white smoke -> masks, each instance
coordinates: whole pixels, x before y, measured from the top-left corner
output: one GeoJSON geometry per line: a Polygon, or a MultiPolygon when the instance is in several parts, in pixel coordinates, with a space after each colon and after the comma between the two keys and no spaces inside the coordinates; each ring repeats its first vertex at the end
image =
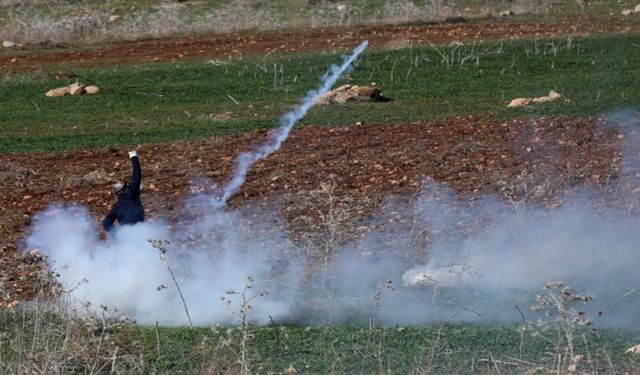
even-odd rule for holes
{"type": "Polygon", "coordinates": [[[222,195],[213,199],[211,204],[215,207],[220,207],[224,206],[229,198],[243,185],[248,171],[257,161],[263,159],[280,148],[282,144],[287,138],[291,130],[296,123],[306,115],[309,110],[321,96],[325,94],[335,84],[342,74],[350,69],[353,63],[369,44],[366,40],[354,49],[352,54],[347,56],[343,56],[343,61],[341,65],[332,65],[322,79],[322,82],[317,89],[309,91],[302,101],[297,107],[283,115],[280,119],[279,126],[268,133],[266,142],[247,152],[241,153],[235,160],[236,168],[232,177],[228,183],[222,189],[222,195]]]}
{"type": "Polygon", "coordinates": [[[319,88],[308,93],[298,107],[284,115],[280,120],[280,126],[269,133],[267,141],[253,150],[240,154],[236,160],[236,169],[231,179],[223,188],[221,197],[195,197],[190,203],[199,205],[200,217],[190,223],[172,229],[162,222],[136,224],[119,228],[114,238],[101,242],[96,235],[97,224],[85,208],[78,206],[54,206],[36,216],[33,233],[27,240],[27,247],[47,253],[50,265],[61,275],[61,281],[78,301],[94,311],[104,306],[143,323],[159,322],[165,325],[193,324],[202,325],[218,322],[234,323],[244,301],[257,298],[261,301],[252,300],[251,320],[260,323],[289,316],[294,298],[301,263],[289,261],[284,267],[276,257],[290,257],[295,251],[278,231],[268,228],[248,230],[236,213],[218,210],[244,182],[247,172],[255,162],[278,150],[295,124],[305,115],[319,97],[328,91],[364,50],[369,42],[364,41],[349,56],[345,56],[341,65],[332,65],[325,75],[319,88]],[[171,247],[162,249],[151,246],[150,239],[168,240],[171,247]],[[167,266],[175,268],[178,280],[173,280],[167,266]],[[166,250],[166,258],[161,258],[161,249],[166,250]],[[269,295],[262,295],[262,290],[268,291],[269,295]]]}
{"type": "Polygon", "coordinates": [[[90,305],[90,310],[97,311],[103,306],[144,324],[151,324],[156,321],[164,325],[186,325],[188,321],[178,290],[160,256],[160,252],[149,243],[148,239],[168,239],[167,263],[174,272],[194,325],[204,325],[214,323],[236,323],[241,295],[230,295],[228,291],[242,292],[250,276],[254,278],[253,287],[245,296],[249,298],[267,288],[271,294],[254,301],[250,318],[257,323],[268,323],[270,318],[278,319],[289,314],[291,301],[295,295],[287,285],[295,285],[301,264],[291,263],[287,269],[280,271],[280,277],[272,277],[272,266],[277,262],[269,258],[284,255],[277,252],[288,249],[286,240],[270,229],[252,227],[250,236],[247,228],[236,213],[217,212],[198,221],[200,228],[210,230],[208,240],[199,248],[190,247],[180,248],[178,238],[184,238],[184,232],[172,230],[163,222],[145,222],[119,228],[114,238],[102,242],[96,235],[98,224],[86,209],[80,206],[53,206],[35,217],[33,234],[27,239],[27,247],[47,253],[49,263],[60,275],[60,281],[78,302],[90,305]],[[221,296],[231,301],[231,306],[226,306],[221,300],[221,296]]]}
{"type": "MultiPolygon", "coordinates": [[[[359,242],[335,251],[336,256],[327,266],[327,275],[302,275],[306,260],[298,247],[291,244],[280,225],[251,222],[242,211],[210,209],[212,205],[219,208],[242,184],[251,165],[279,148],[294,124],[307,112],[315,97],[327,89],[366,46],[366,41],[329,77],[318,91],[310,93],[299,108],[286,115],[265,144],[238,157],[236,172],[219,198],[200,197],[191,203],[201,205],[200,217],[187,224],[173,224],[156,221],[121,227],[114,238],[103,241],[98,238],[96,229],[99,225],[82,206],[55,206],[37,215],[27,246],[47,253],[49,263],[61,276],[60,280],[77,300],[90,303],[94,311],[105,305],[144,324],[183,325],[188,323],[180,294],[157,250],[147,239],[168,239],[167,264],[173,269],[194,325],[238,322],[240,296],[227,291],[242,292],[250,275],[255,279],[247,293],[248,299],[266,289],[270,294],[251,301],[250,319],[255,323],[282,322],[317,324],[367,320],[374,315],[378,324],[422,324],[440,321],[515,321],[520,319],[516,304],[525,310],[546,281],[563,281],[580,292],[593,293],[592,309],[602,309],[610,324],[638,324],[640,302],[640,273],[635,270],[640,261],[640,219],[626,210],[597,206],[594,192],[577,194],[575,199],[554,210],[539,208],[534,204],[515,206],[491,196],[470,201],[432,181],[426,182],[418,199],[410,205],[389,204],[390,211],[410,212],[414,218],[410,228],[390,226],[370,233],[359,242]],[[418,233],[432,234],[428,248],[413,237],[418,233]],[[228,307],[220,298],[232,300],[228,307]]],[[[626,135],[626,151],[633,153],[640,143],[632,133],[626,135]]],[[[623,171],[636,176],[635,161],[630,158],[623,171]]],[[[612,118],[625,117],[619,124],[637,124],[635,117],[623,114],[612,118]]]]}

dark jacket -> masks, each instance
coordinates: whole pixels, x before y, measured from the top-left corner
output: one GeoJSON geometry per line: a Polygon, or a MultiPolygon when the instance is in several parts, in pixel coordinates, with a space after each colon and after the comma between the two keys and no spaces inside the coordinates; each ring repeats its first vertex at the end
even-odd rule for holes
{"type": "Polygon", "coordinates": [[[132,168],[132,178],[131,182],[126,184],[122,193],[118,195],[118,200],[114,205],[103,221],[103,226],[108,233],[113,227],[114,221],[117,220],[122,225],[129,224],[133,224],[144,220],[144,210],[140,198],[140,189],[142,174],[139,158],[135,156],[131,158],[132,168]]]}

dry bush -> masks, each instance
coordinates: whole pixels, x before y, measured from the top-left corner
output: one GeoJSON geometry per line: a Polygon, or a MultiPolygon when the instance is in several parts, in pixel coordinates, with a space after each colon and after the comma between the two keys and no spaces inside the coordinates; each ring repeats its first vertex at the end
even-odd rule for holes
{"type": "Polygon", "coordinates": [[[497,15],[506,10],[510,10],[515,14],[545,14],[549,12],[552,4],[553,4],[553,0],[483,0],[477,2],[475,12],[481,14],[486,14],[497,15]]]}
{"type": "Polygon", "coordinates": [[[129,374],[144,373],[145,367],[141,349],[122,341],[116,331],[120,332],[128,328],[128,322],[110,321],[106,316],[108,312],[104,311],[103,316],[78,314],[63,296],[57,299],[39,299],[32,303],[4,309],[0,311],[0,326],[4,335],[0,338],[0,368],[4,373],[29,374],[76,374],[125,373],[129,374]]]}
{"type": "Polygon", "coordinates": [[[54,42],[58,43],[85,42],[98,42],[108,40],[132,40],[214,32],[226,33],[247,30],[272,30],[289,27],[326,27],[363,24],[394,24],[439,21],[454,17],[497,14],[507,9],[519,14],[543,14],[549,11],[552,0],[489,0],[476,3],[470,8],[463,10],[452,0],[428,0],[424,2],[409,0],[387,0],[380,11],[366,17],[361,14],[366,1],[346,3],[324,1],[315,3],[292,14],[281,14],[266,1],[235,0],[212,9],[202,9],[196,12],[184,3],[165,3],[148,10],[140,10],[125,14],[115,22],[108,22],[112,14],[107,4],[75,6],[73,0],[44,0],[33,2],[22,0],[0,0],[0,5],[8,12],[7,20],[0,29],[0,39],[29,43],[54,42]],[[45,6],[49,12],[41,12],[45,6]]]}
{"type": "Polygon", "coordinates": [[[45,15],[40,13],[33,7],[19,7],[8,10],[8,20],[0,30],[0,39],[13,40],[25,43],[33,43],[52,42],[56,43],[91,42],[110,40],[134,40],[148,38],[158,38],[179,35],[212,32],[230,32],[253,29],[266,30],[275,29],[282,26],[280,16],[266,8],[245,6],[243,0],[237,0],[219,8],[196,15],[192,14],[180,3],[161,6],[153,10],[146,10],[124,15],[116,22],[109,22],[110,12],[105,8],[82,8],[69,14],[67,10],[53,11],[45,15]]]}
{"type": "Polygon", "coordinates": [[[423,5],[419,5],[410,0],[388,0],[384,5],[382,9],[377,16],[379,22],[395,24],[418,22],[422,22],[437,21],[458,15],[459,12],[454,3],[446,0],[429,0],[423,5]]]}

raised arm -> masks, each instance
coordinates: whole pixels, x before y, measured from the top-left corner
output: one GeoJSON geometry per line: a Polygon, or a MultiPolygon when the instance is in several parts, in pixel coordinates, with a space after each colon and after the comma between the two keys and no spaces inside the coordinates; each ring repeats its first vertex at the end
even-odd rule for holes
{"type": "Polygon", "coordinates": [[[131,160],[132,166],[132,178],[130,188],[130,194],[135,197],[140,195],[140,188],[142,176],[142,172],[141,167],[136,151],[130,151],[129,156],[131,160]]]}

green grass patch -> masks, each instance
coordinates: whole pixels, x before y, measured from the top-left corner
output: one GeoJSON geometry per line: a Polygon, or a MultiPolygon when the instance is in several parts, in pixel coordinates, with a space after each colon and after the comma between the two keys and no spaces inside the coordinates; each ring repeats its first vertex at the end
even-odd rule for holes
{"type": "MultiPolygon", "coordinates": [[[[554,329],[535,336],[530,330],[522,336],[516,324],[480,325],[440,324],[429,326],[370,328],[348,325],[313,327],[276,325],[250,328],[244,346],[244,362],[253,373],[282,373],[292,365],[299,373],[319,374],[436,373],[440,374],[485,372],[518,373],[538,367],[548,372],[557,367],[558,354],[566,356],[564,344],[559,350],[556,344],[561,340],[554,329]]],[[[0,370],[7,373],[33,371],[39,368],[57,369],[61,373],[124,371],[130,373],[180,374],[206,373],[241,373],[243,347],[241,328],[217,325],[211,328],[176,328],[114,324],[95,318],[83,320],[69,316],[13,308],[0,311],[0,370]]],[[[574,332],[574,353],[583,356],[578,369],[593,373],[630,370],[640,365],[640,357],[624,352],[640,340],[640,332],[636,330],[606,329],[596,334],[576,328],[574,332]]],[[[570,363],[564,361],[560,366],[565,370],[570,363]]]]}
{"type": "MultiPolygon", "coordinates": [[[[252,57],[212,63],[200,60],[159,64],[124,66],[75,70],[81,83],[99,85],[103,90],[97,95],[51,98],[43,96],[49,89],[71,83],[76,79],[54,79],[55,68],[32,75],[4,75],[0,94],[3,110],[0,114],[0,152],[48,151],[161,142],[239,133],[277,125],[278,118],[295,104],[310,89],[315,88],[329,65],[340,61],[338,56],[305,53],[262,57],[252,57]]],[[[386,124],[429,121],[451,116],[490,112],[501,118],[565,114],[596,116],[621,108],[634,108],[640,100],[640,36],[616,36],[604,38],[480,43],[443,47],[419,46],[393,51],[368,50],[356,64],[356,69],[339,81],[362,85],[375,83],[393,101],[386,103],[370,103],[315,107],[301,124],[346,125],[358,122],[386,124]],[[518,109],[509,109],[505,106],[512,98],[542,96],[552,89],[562,93],[568,100],[518,109]]]]}

